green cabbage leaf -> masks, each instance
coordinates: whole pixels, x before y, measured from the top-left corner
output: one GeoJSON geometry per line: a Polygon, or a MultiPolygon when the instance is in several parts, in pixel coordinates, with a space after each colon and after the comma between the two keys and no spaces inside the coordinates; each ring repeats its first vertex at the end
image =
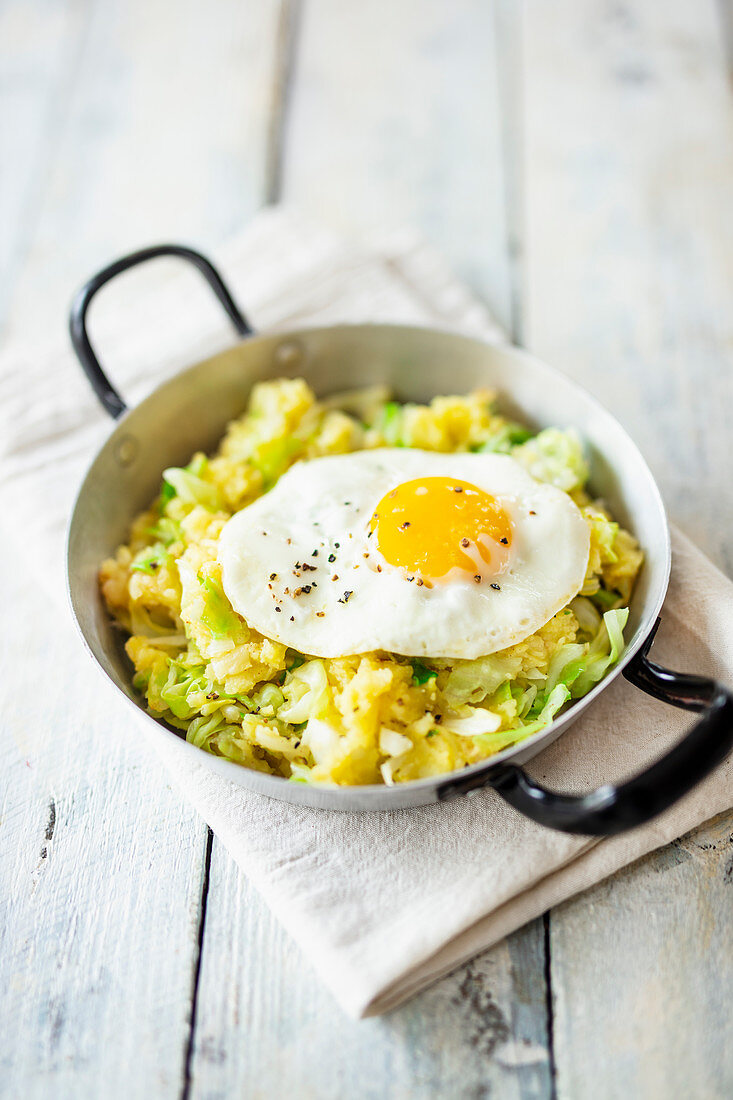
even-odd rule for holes
{"type": "Polygon", "coordinates": [[[573,429],[564,430],[549,428],[542,431],[522,445],[512,449],[512,455],[536,480],[550,484],[567,492],[582,488],[588,479],[589,471],[584,455],[580,438],[573,429]]]}
{"type": "Polygon", "coordinates": [[[321,660],[311,660],[288,672],[281,689],[284,701],[279,707],[277,713],[278,719],[291,724],[299,724],[313,718],[322,718],[327,711],[329,694],[327,677],[324,664],[321,660]]]}
{"type": "Polygon", "coordinates": [[[185,504],[193,506],[199,505],[210,511],[217,511],[221,509],[222,505],[221,495],[217,487],[213,484],[204,480],[200,475],[206,467],[199,462],[190,464],[188,468],[180,468],[170,467],[163,471],[163,478],[164,484],[160,499],[165,503],[175,495],[185,504]],[[192,473],[192,467],[197,471],[192,473]]]}

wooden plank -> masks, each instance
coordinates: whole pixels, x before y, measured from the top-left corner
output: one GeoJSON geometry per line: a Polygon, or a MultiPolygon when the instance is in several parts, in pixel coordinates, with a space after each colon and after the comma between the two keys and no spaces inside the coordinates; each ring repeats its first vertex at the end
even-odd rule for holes
{"type": "Polygon", "coordinates": [[[733,572],[733,500],[730,493],[729,411],[733,405],[730,296],[733,285],[733,209],[729,200],[733,173],[733,106],[714,0],[690,6],[682,0],[662,5],[644,2],[608,5],[600,0],[585,5],[580,16],[575,0],[565,0],[551,12],[539,3],[528,7],[526,50],[526,227],[527,341],[532,348],[585,384],[619,417],[642,447],[656,474],[672,516],[719,565],[733,572]]]}
{"type": "MultiPolygon", "coordinates": [[[[3,1019],[14,1021],[0,1036],[0,1091],[9,1096],[74,1098],[104,1090],[109,1097],[179,1096],[185,1089],[192,998],[198,973],[199,932],[207,868],[207,829],[166,783],[165,773],[131,729],[130,716],[92,671],[70,624],[42,600],[42,578],[22,579],[18,564],[3,546],[0,576],[8,581],[2,604],[14,629],[3,636],[3,716],[12,739],[0,783],[0,897],[7,898],[0,933],[0,997],[3,1019]],[[69,712],[77,716],[73,736],[55,734],[68,729],[69,712]]],[[[19,339],[64,333],[67,303],[78,281],[115,254],[165,236],[212,240],[237,227],[261,203],[266,185],[278,4],[220,3],[216,20],[198,4],[179,8],[120,0],[21,5],[6,1],[0,17],[0,62],[9,62],[11,96],[21,91],[14,150],[18,157],[17,182],[0,190],[0,222],[16,229],[4,237],[1,266],[15,287],[5,334],[19,339]]]]}
{"type": "Polygon", "coordinates": [[[50,5],[42,0],[1,0],[0,5],[0,52],[3,78],[0,82],[0,148],[3,154],[0,169],[0,210],[2,214],[3,238],[0,247],[0,329],[3,323],[17,270],[22,260],[44,190],[46,171],[55,151],[55,136],[66,105],[77,59],[81,51],[90,3],[58,2],[50,5]]]}
{"type": "MultiPolygon", "coordinates": [[[[733,292],[733,225],[729,199],[733,176],[733,109],[715,3],[620,3],[562,1],[551,8],[535,3],[527,6],[525,35],[527,338],[530,346],[589,386],[619,416],[642,446],[658,476],[672,516],[725,568],[733,567],[729,418],[733,400],[729,301],[733,292]]],[[[555,1057],[559,1097],[676,1096],[727,1096],[733,1088],[728,1009],[723,1000],[733,977],[733,915],[729,899],[732,817],[728,816],[646,859],[553,912],[550,927],[555,1057]]]]}
{"type": "Polygon", "coordinates": [[[730,1042],[730,991],[733,978],[733,926],[730,895],[733,891],[733,816],[726,814],[552,912],[551,954],[558,1092],[559,1097],[609,1097],[729,1097],[733,1088],[733,1053],[730,1042]]]}
{"type": "Polygon", "coordinates": [[[10,1097],[75,1097],[95,1094],[101,1080],[109,1084],[109,1095],[170,1097],[178,1094],[188,1033],[189,997],[194,976],[205,843],[205,826],[169,787],[162,766],[130,725],[130,717],[100,676],[90,676],[90,664],[66,615],[45,600],[40,585],[17,584],[18,567],[12,554],[2,546],[3,608],[12,627],[0,638],[2,713],[7,732],[1,788],[0,895],[4,900],[0,932],[0,996],[3,1019],[13,1023],[0,1031],[0,1093],[10,1097]],[[68,712],[76,714],[76,725],[69,726],[68,712]]]}
{"type": "Polygon", "coordinates": [[[501,322],[509,325],[511,312],[498,73],[501,58],[495,28],[495,5],[471,0],[414,0],[397,4],[384,0],[359,5],[330,0],[310,0],[303,8],[288,124],[283,187],[283,196],[350,234],[359,234],[369,241],[386,229],[412,224],[446,255],[457,272],[489,302],[501,322]]]}
{"type": "Polygon", "coordinates": [[[221,0],[214,15],[205,4],[177,6],[136,0],[97,0],[88,19],[63,117],[55,120],[55,152],[46,170],[45,191],[22,268],[17,269],[8,336],[37,331],[39,308],[43,304],[44,327],[59,333],[63,330],[70,294],[87,275],[121,253],[168,238],[209,245],[240,228],[264,200],[267,185],[271,112],[278,95],[275,56],[280,3],[276,0],[245,3],[221,0]]]}
{"type": "Polygon", "coordinates": [[[720,0],[719,5],[719,10],[722,30],[724,50],[730,76],[733,80],[733,4],[732,0],[720,0]]]}
{"type": "Polygon", "coordinates": [[[301,955],[220,846],[214,852],[199,992],[190,1100],[208,1100],[233,1095],[330,1099],[344,1096],[369,1099],[448,1096],[465,1099],[493,1094],[508,1098],[550,1096],[550,1078],[545,1021],[536,1014],[535,975],[543,969],[542,922],[537,922],[439,983],[401,1009],[385,1017],[356,1022],[347,1019],[310,970],[301,955]]]}
{"type": "MultiPolygon", "coordinates": [[[[190,1097],[211,1098],[234,1094],[318,1096],[477,1096],[495,1086],[506,1097],[550,1096],[551,1078],[548,1054],[543,922],[538,921],[385,1019],[350,1022],[312,975],[310,969],[224,851],[214,843],[190,1072],[190,1097]]],[[[441,41],[446,14],[423,4],[400,7],[399,26],[405,45],[410,41],[441,41]]],[[[303,83],[283,73],[299,127],[316,134],[332,125],[326,104],[298,105],[303,83]]],[[[376,135],[390,112],[393,88],[372,85],[370,105],[362,104],[361,117],[368,132],[376,135]]],[[[323,33],[335,49],[334,30],[320,25],[333,11],[307,7],[310,39],[296,48],[299,64],[323,33]]],[[[439,94],[433,57],[414,74],[429,98],[439,94]]],[[[291,140],[284,151],[285,191],[294,186],[299,197],[301,170],[293,166],[291,140]]],[[[340,169],[345,186],[360,186],[361,161],[351,167],[345,160],[340,169]]],[[[473,67],[485,45],[479,34],[472,48],[463,41],[464,62],[473,67]]],[[[497,124],[487,103],[472,124],[490,131],[497,124]]],[[[509,279],[504,241],[500,271],[486,270],[490,280],[509,279]]],[[[405,181],[381,181],[386,193],[398,194],[405,181]]],[[[361,228],[355,210],[344,214],[350,232],[361,228]]],[[[447,59],[441,87],[458,64],[455,54],[447,59]]],[[[325,80],[329,75],[327,47],[319,58],[325,80]]],[[[482,5],[474,5],[471,16],[482,27],[482,5]]],[[[509,302],[510,288],[503,282],[502,298],[509,302]]],[[[369,177],[376,182],[380,173],[370,166],[369,177]]],[[[516,33],[506,16],[507,34],[516,33]]],[[[364,154],[377,157],[374,146],[364,154]]]]}

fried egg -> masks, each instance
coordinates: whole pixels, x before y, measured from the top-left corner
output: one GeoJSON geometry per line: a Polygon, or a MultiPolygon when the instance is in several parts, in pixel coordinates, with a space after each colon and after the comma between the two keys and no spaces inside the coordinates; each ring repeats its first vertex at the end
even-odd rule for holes
{"type": "Polygon", "coordinates": [[[262,634],[308,655],[335,657],[380,650],[416,657],[472,659],[505,648],[534,633],[577,594],[583,583],[589,557],[589,529],[577,506],[565,492],[533,479],[514,459],[500,454],[448,454],[389,448],[320,458],[295,464],[268,493],[230,518],[218,545],[224,590],[234,609],[262,634]]]}

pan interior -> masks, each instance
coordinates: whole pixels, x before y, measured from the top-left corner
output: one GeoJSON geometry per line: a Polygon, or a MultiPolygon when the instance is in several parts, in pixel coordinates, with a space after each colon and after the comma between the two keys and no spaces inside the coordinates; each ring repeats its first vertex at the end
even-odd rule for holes
{"type": "MultiPolygon", "coordinates": [[[[131,521],[157,493],[163,468],[185,464],[195,450],[213,451],[229,422],[244,410],[254,381],[283,376],[304,377],[320,397],[349,388],[385,383],[400,400],[427,401],[436,394],[466,392],[481,385],[498,391],[501,409],[534,427],[574,427],[584,442],[590,464],[592,492],[606,501],[616,518],[636,535],[645,551],[645,563],[631,603],[626,660],[635,652],[658,614],[666,589],[669,567],[669,545],[666,518],[656,485],[639,451],[615,419],[565,376],[516,348],[491,346],[472,338],[413,327],[366,325],[306,330],[291,335],[255,337],[186,370],[157,389],[119,422],[90,468],[78,496],[70,528],[68,558],[70,596],[75,616],[87,645],[109,678],[138,706],[121,637],[106,613],[97,584],[98,565],[126,538],[131,521]]],[[[392,796],[404,788],[436,783],[431,780],[402,785],[398,788],[363,788],[392,796]]],[[[230,778],[246,781],[236,773],[256,774],[207,756],[217,766],[223,763],[230,778]]],[[[308,792],[306,785],[285,783],[278,777],[264,777],[284,789],[308,792]]],[[[571,722],[594,696],[598,688],[569,711],[571,722]]],[[[570,723],[561,719],[548,732],[550,741],[570,723]]],[[[531,741],[533,752],[548,739],[544,733],[531,741]]],[[[505,755],[528,755],[529,741],[520,753],[505,749],[505,755]]],[[[411,801],[391,798],[391,807],[411,801]]],[[[343,788],[329,792],[337,799],[343,788]]]]}

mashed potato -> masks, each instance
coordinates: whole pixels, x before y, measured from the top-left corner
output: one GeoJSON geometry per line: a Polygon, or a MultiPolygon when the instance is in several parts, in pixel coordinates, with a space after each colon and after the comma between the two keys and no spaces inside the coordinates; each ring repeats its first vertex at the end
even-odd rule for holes
{"type": "Polygon", "coordinates": [[[378,387],[318,402],[304,381],[283,379],[255,385],[246,414],[231,423],[214,457],[196,454],[186,468],[165,470],[160,495],[133,523],[128,543],[100,567],[100,585],[111,615],[130,636],[125,647],[135,669],[134,686],[146,699],[149,713],[180,729],[197,746],[248,767],[300,781],[343,784],[394,783],[448,772],[485,758],[544,727],[565,704],[589,691],[621,653],[627,603],[643,558],[637,544],[585,490],[587,470],[579,440],[573,433],[550,428],[536,435],[498,414],[490,391],[434,399],[429,405],[399,405],[378,387]],[[224,593],[217,556],[218,539],[229,516],[262,495],[295,460],[388,445],[439,451],[497,451],[510,454],[536,478],[569,492],[590,527],[590,562],[581,595],[522,643],[475,661],[416,661],[377,652],[335,659],[314,659],[262,636],[234,612],[224,593]]]}

